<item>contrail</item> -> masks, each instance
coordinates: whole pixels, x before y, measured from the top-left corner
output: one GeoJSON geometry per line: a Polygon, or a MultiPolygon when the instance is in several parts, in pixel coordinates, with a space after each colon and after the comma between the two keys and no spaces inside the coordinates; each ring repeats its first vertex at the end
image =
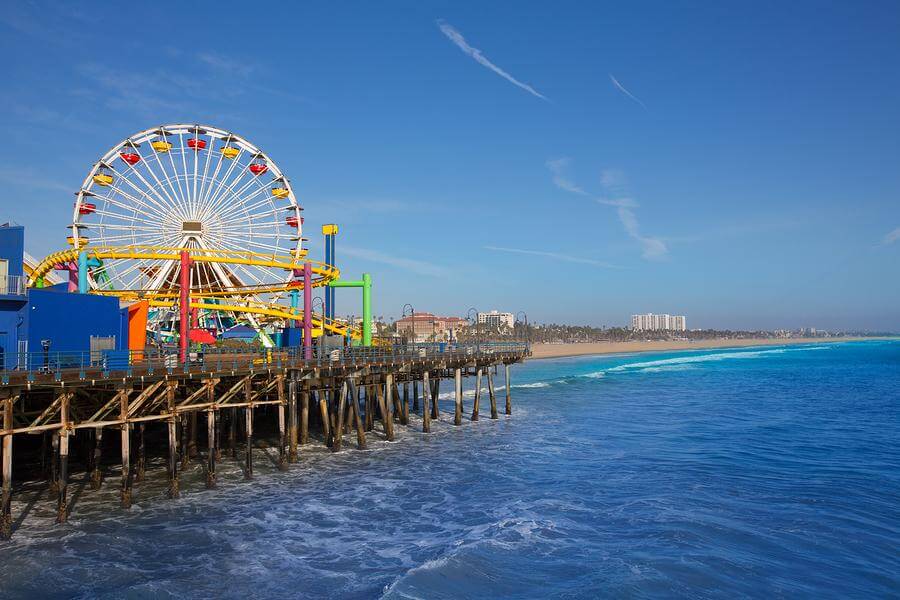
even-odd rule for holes
{"type": "Polygon", "coordinates": [[[499,67],[494,64],[485,57],[479,49],[474,48],[468,44],[461,33],[450,25],[440,19],[438,22],[439,27],[446,36],[466,54],[473,58],[478,63],[494,72],[516,86],[545,101],[550,101],[546,97],[530,86],[524,83],[519,81],[499,67]]]}
{"type": "Polygon", "coordinates": [[[630,92],[621,84],[617,80],[612,74],[609,74],[611,81],[616,88],[621,92],[636,102],[646,110],[648,109],[645,104],[639,99],[630,92]]]}

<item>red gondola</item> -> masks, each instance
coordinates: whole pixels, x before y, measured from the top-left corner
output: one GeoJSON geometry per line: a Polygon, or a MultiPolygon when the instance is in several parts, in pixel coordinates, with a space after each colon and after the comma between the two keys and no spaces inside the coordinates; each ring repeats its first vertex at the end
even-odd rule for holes
{"type": "Polygon", "coordinates": [[[120,156],[122,160],[132,166],[139,162],[141,158],[139,153],[137,153],[136,146],[130,145],[123,147],[120,151],[120,156]]]}
{"type": "Polygon", "coordinates": [[[286,217],[285,221],[290,227],[297,228],[299,225],[304,223],[304,218],[302,217],[299,218],[293,215],[286,217]]]}
{"type": "Polygon", "coordinates": [[[264,157],[258,154],[253,160],[249,166],[249,170],[256,176],[258,176],[264,173],[268,170],[268,166],[264,157]]]}
{"type": "Polygon", "coordinates": [[[82,202],[78,209],[80,215],[86,215],[94,213],[96,210],[96,205],[92,203],[82,202]]]}
{"type": "Polygon", "coordinates": [[[193,137],[195,138],[189,138],[187,142],[188,147],[196,151],[204,150],[207,144],[205,140],[199,138],[193,137]]]}

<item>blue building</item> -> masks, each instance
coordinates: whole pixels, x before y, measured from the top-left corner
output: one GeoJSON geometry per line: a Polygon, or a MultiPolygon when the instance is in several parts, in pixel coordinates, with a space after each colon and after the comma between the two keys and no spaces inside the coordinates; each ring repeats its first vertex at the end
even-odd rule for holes
{"type": "Polygon", "coordinates": [[[0,227],[0,366],[5,369],[38,367],[41,360],[52,355],[58,358],[60,353],[70,354],[74,362],[77,356],[98,356],[103,350],[127,348],[127,311],[120,310],[118,298],[72,293],[67,292],[67,284],[41,289],[27,289],[23,267],[24,245],[24,227],[4,225],[0,227]]]}

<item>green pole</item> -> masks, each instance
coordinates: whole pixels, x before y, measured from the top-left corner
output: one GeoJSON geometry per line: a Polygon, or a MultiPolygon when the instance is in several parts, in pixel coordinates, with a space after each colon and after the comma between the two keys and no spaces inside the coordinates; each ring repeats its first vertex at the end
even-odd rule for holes
{"type": "Polygon", "coordinates": [[[361,280],[350,281],[346,280],[339,280],[330,282],[328,287],[339,288],[362,288],[363,312],[362,318],[363,322],[362,327],[362,346],[372,346],[372,329],[371,322],[372,318],[371,303],[371,292],[372,280],[370,274],[364,273],[361,280]]]}
{"type": "Polygon", "coordinates": [[[363,346],[372,346],[372,327],[371,323],[372,319],[371,302],[371,276],[367,273],[363,273],[362,277],[363,289],[362,293],[363,307],[363,346]]]}

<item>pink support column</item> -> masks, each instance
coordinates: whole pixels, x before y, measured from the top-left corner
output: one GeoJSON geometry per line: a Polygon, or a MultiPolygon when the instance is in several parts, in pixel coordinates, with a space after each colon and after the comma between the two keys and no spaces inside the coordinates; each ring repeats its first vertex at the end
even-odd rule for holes
{"type": "Polygon", "coordinates": [[[303,270],[303,283],[304,287],[303,294],[304,307],[303,324],[303,338],[304,358],[309,361],[312,357],[312,266],[310,262],[305,262],[303,270]]]}
{"type": "Polygon", "coordinates": [[[180,360],[182,364],[187,362],[188,354],[190,323],[191,318],[190,309],[190,270],[192,261],[187,250],[182,250],[180,254],[181,263],[179,284],[180,288],[180,360]]]}

